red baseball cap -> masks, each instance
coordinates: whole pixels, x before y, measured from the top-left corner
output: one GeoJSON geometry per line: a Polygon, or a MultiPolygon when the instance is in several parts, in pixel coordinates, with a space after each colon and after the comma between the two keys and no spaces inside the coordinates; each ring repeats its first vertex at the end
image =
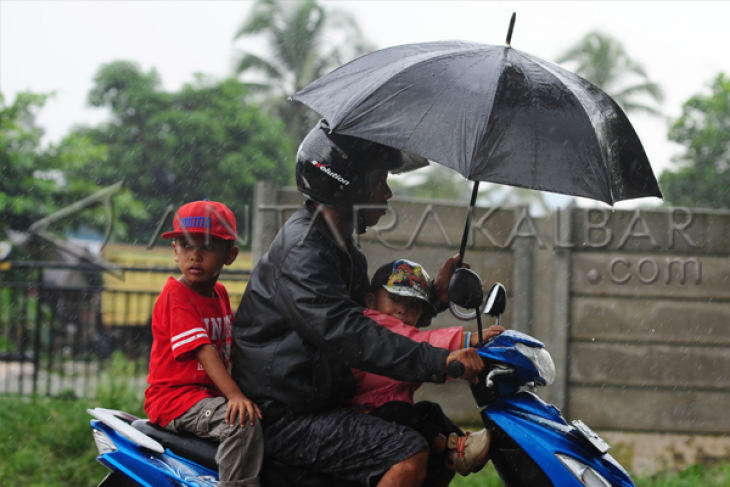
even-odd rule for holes
{"type": "Polygon", "coordinates": [[[174,231],[163,233],[162,239],[169,239],[181,237],[187,235],[196,235],[205,234],[225,240],[237,240],[237,234],[235,217],[231,210],[221,203],[207,200],[192,202],[184,205],[176,212],[173,221],[174,231]]]}

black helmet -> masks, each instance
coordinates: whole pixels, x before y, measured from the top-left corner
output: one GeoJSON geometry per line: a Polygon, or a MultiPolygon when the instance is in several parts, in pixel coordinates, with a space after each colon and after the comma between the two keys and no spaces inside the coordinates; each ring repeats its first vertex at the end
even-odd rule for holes
{"type": "Polygon", "coordinates": [[[322,119],[308,134],[299,147],[296,163],[296,181],[298,190],[313,200],[323,204],[349,210],[355,205],[363,205],[369,203],[372,193],[369,174],[376,170],[397,170],[403,166],[404,161],[401,151],[373,142],[358,138],[332,133],[326,121],[322,119]]]}

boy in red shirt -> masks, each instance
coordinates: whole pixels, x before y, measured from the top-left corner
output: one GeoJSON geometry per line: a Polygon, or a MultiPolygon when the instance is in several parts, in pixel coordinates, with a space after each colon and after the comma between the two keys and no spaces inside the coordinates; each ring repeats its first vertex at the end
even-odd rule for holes
{"type": "MultiPolygon", "coordinates": [[[[466,434],[445,415],[438,404],[427,401],[414,402],[414,394],[422,383],[403,382],[359,370],[353,369],[357,384],[357,392],[351,403],[370,414],[414,429],[427,439],[432,450],[428,466],[428,478],[439,479],[438,485],[447,485],[454,474],[445,468],[467,475],[482,468],[486,459],[490,442],[489,433],[485,430],[472,434],[466,434]]],[[[374,274],[366,299],[365,315],[390,330],[419,342],[426,341],[432,345],[453,351],[476,345],[479,340],[477,335],[466,331],[461,327],[451,327],[419,332],[418,327],[430,324],[426,319],[436,315],[436,307],[428,300],[431,281],[422,265],[403,259],[382,265],[374,274]]],[[[483,341],[505,330],[499,326],[493,326],[483,332],[483,341]]]]}
{"type": "Polygon", "coordinates": [[[220,442],[216,457],[219,468],[220,486],[225,487],[260,486],[259,474],[263,460],[263,437],[259,421],[262,417],[258,406],[246,397],[229,375],[231,344],[230,326],[233,316],[225,287],[217,281],[223,266],[231,264],[237,257],[235,216],[227,207],[220,203],[205,200],[186,204],[179,209],[174,218],[174,231],[163,234],[163,239],[173,239],[174,258],[183,274],[177,279],[170,277],[155,305],[152,320],[153,341],[144,408],[151,422],[177,433],[187,433],[220,442]]]}

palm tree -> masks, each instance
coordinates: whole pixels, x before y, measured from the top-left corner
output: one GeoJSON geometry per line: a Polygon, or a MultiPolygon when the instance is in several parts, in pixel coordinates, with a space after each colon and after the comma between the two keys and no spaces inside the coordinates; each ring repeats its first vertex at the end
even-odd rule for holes
{"type": "Polygon", "coordinates": [[[283,0],[256,0],[250,13],[234,36],[236,40],[259,35],[264,37],[269,49],[268,57],[263,57],[247,51],[240,51],[235,69],[236,74],[263,75],[263,81],[246,83],[255,91],[264,94],[263,108],[286,122],[288,132],[297,146],[318,119],[317,115],[303,104],[287,101],[289,97],[311,82],[344,63],[374,49],[364,39],[356,22],[349,14],[335,9],[326,9],[314,0],[300,0],[295,2],[283,0]]]}
{"type": "Polygon", "coordinates": [[[453,170],[439,164],[433,163],[427,168],[421,169],[414,173],[408,173],[404,179],[389,179],[388,183],[396,196],[403,196],[456,201],[468,201],[470,196],[471,184],[462,176],[453,170]]]}
{"type": "MultiPolygon", "coordinates": [[[[428,168],[422,169],[404,179],[389,180],[389,184],[396,196],[404,196],[443,200],[469,202],[474,182],[466,180],[463,176],[451,169],[433,162],[428,168]]],[[[538,191],[483,182],[482,181],[478,195],[478,204],[486,206],[503,206],[507,207],[523,205],[527,205],[542,214],[549,213],[550,208],[544,194],[538,191]]]]}
{"type": "Polygon", "coordinates": [[[622,44],[616,39],[596,31],[587,34],[575,45],[563,54],[556,62],[560,63],[569,62],[577,63],[576,73],[599,87],[613,98],[626,112],[641,111],[660,116],[659,110],[635,100],[636,96],[647,95],[656,102],[661,103],[664,97],[661,88],[654,82],[650,81],[643,66],[629,57],[622,44]]]}

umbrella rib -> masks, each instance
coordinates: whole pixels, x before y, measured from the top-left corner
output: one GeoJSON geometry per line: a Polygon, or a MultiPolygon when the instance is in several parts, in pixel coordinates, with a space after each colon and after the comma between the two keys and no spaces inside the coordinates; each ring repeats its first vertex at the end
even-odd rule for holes
{"type": "MultiPolygon", "coordinates": [[[[592,136],[597,145],[601,148],[601,156],[603,165],[598,167],[602,168],[606,171],[599,171],[592,165],[590,166],[593,173],[599,183],[603,182],[608,189],[609,193],[606,197],[612,206],[615,201],[613,194],[612,183],[607,168],[607,155],[604,151],[604,147],[594,129],[592,136]]],[[[578,102],[585,115],[595,128],[595,124],[593,118],[591,117],[582,101],[580,94],[571,88],[571,83],[565,83],[564,77],[547,63],[537,58],[525,56],[521,53],[518,53],[525,58],[533,62],[558,79],[564,82],[565,85],[570,91],[578,102]]],[[[577,176],[574,171],[573,178],[577,176]]],[[[598,115],[602,118],[602,114],[598,115]]]]}
{"type": "MultiPolygon", "coordinates": [[[[369,100],[381,87],[394,78],[410,71],[419,68],[422,64],[438,61],[442,59],[467,56],[484,48],[481,46],[476,46],[467,50],[460,51],[456,51],[452,48],[438,56],[428,57],[412,64],[406,68],[396,71],[389,77],[378,85],[371,91],[363,93],[361,97],[353,101],[351,106],[349,107],[348,112],[353,111],[369,100]]],[[[332,130],[337,130],[344,120],[344,119],[331,126],[332,130]]]]}
{"type": "MultiPolygon", "coordinates": [[[[507,61],[506,53],[508,48],[506,46],[502,52],[502,57],[499,70],[500,76],[497,81],[495,93],[491,101],[488,112],[490,115],[487,121],[486,127],[490,127],[492,118],[494,115],[494,104],[498,97],[499,87],[501,79],[504,73],[504,67],[507,61]]],[[[488,130],[481,130],[479,133],[479,138],[474,147],[480,147],[483,143],[484,138],[487,136],[488,130]]],[[[488,167],[491,156],[491,152],[484,162],[484,169],[488,167]]],[[[501,139],[503,134],[505,133],[506,127],[503,126],[498,132],[502,134],[497,139],[497,140],[501,139]]],[[[467,179],[471,179],[472,175],[471,173],[467,176],[467,179]]]]}
{"type": "MultiPolygon", "coordinates": [[[[531,183],[530,187],[537,187],[539,186],[537,174],[537,165],[536,161],[540,158],[537,152],[537,136],[536,138],[537,128],[533,126],[532,148],[531,155],[533,163],[530,164],[531,172],[531,183]]],[[[524,72],[525,78],[527,80],[528,88],[528,92],[531,96],[531,102],[535,100],[534,81],[530,76],[528,72],[524,72]]],[[[527,63],[538,64],[532,59],[519,51],[515,50],[515,54],[525,59],[527,63]]],[[[573,169],[572,159],[570,160],[571,166],[571,177],[574,183],[576,176],[575,172],[573,169]]]]}
{"type": "MultiPolygon", "coordinates": [[[[428,107],[415,125],[417,128],[431,112],[436,103],[437,97],[433,97],[428,107]]],[[[468,173],[467,168],[471,165],[464,161],[460,161],[462,162],[461,166],[464,167],[464,172],[458,171],[468,179],[470,179],[470,174],[464,174],[468,173]]],[[[442,87],[439,91],[439,95],[449,88],[449,83],[444,83],[442,87]]],[[[470,150],[472,160],[476,151],[476,147],[479,147],[479,144],[474,144],[471,151],[470,150]]],[[[462,123],[462,137],[465,133],[466,127],[466,123],[462,123]]],[[[415,127],[408,136],[406,140],[409,141],[412,135],[415,131],[415,127]]],[[[482,58],[478,58],[474,60],[473,64],[480,62],[482,58]]],[[[461,111],[463,114],[462,119],[463,121],[465,119],[466,111],[461,111]]],[[[451,79],[456,79],[458,73],[454,73],[451,79]]],[[[467,52],[471,53],[478,50],[474,49],[467,52]]],[[[494,102],[494,97],[492,100],[492,105],[494,102]]],[[[461,140],[465,140],[464,136],[461,140]]],[[[467,154],[465,150],[463,154],[467,154]]],[[[478,133],[482,131],[475,131],[478,133]]]]}
{"type": "MultiPolygon", "coordinates": [[[[389,81],[396,77],[401,76],[409,71],[420,68],[423,64],[437,62],[442,59],[452,59],[455,57],[468,57],[483,50],[483,46],[476,46],[466,50],[454,52],[453,49],[440,55],[426,58],[394,73],[388,80],[389,81]]],[[[433,96],[431,100],[421,116],[418,120],[414,122],[413,128],[404,140],[403,146],[395,148],[408,151],[407,143],[415,132],[417,127],[421,125],[428,116],[433,110],[439,96],[433,96]]],[[[353,102],[347,112],[353,112],[374,97],[383,86],[387,85],[387,82],[382,82],[373,90],[363,94],[363,96],[353,102]]],[[[361,118],[379,108],[376,103],[372,107],[366,110],[359,111],[357,116],[346,120],[348,125],[352,125],[354,121],[361,118]]],[[[470,176],[468,172],[469,161],[462,161],[463,170],[458,172],[468,179],[470,176]]],[[[440,94],[449,89],[450,83],[443,83],[438,92],[440,94]]],[[[410,86],[389,95],[386,99],[395,97],[400,93],[409,90],[410,86]]],[[[341,127],[345,120],[344,118],[338,121],[336,125],[332,126],[332,130],[336,130],[341,127]]],[[[471,154],[472,159],[478,145],[478,143],[472,147],[471,154]]],[[[483,60],[483,56],[477,56],[474,61],[475,64],[483,60]]],[[[454,73],[451,77],[452,81],[458,78],[459,73],[454,73]]],[[[462,130],[466,130],[466,125],[463,123],[464,127],[462,130]]]]}
{"type": "MultiPolygon", "coordinates": [[[[536,161],[538,160],[537,149],[537,140],[536,133],[537,131],[533,124],[532,148],[531,149],[532,164],[530,164],[531,170],[531,186],[535,186],[537,183],[537,165],[536,161]]],[[[529,75],[529,73],[525,72],[525,78],[527,82],[528,92],[531,96],[531,102],[533,102],[535,98],[534,90],[533,89],[534,85],[533,81],[529,75]]],[[[514,54],[519,55],[522,53],[517,52],[514,54]]],[[[527,57],[523,56],[525,58],[527,57]]]]}

